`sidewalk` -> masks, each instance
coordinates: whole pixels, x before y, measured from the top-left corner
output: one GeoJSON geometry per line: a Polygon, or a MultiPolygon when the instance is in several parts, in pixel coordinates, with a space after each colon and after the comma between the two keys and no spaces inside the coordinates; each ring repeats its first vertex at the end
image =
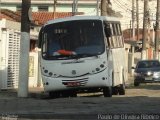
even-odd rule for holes
{"type": "MultiPolygon", "coordinates": [[[[48,93],[44,92],[44,89],[42,88],[29,88],[29,93],[27,98],[19,98],[17,95],[17,90],[1,90],[0,93],[0,120],[19,120],[23,119],[32,120],[32,118],[41,119],[57,118],[55,120],[58,118],[64,117],[64,115],[69,118],[73,116],[73,112],[74,114],[78,114],[80,112],[85,114],[91,112],[88,112],[88,107],[92,108],[92,112],[95,113],[97,113],[94,111],[101,111],[102,108],[101,107],[100,108],[98,104],[102,102],[102,101],[109,105],[113,104],[112,101],[112,99],[116,99],[118,98],[107,99],[103,97],[98,98],[94,98],[94,99],[91,103],[90,100],[92,99],[85,97],[87,98],[84,97],[80,99],[75,98],[51,99],[49,98],[48,93]],[[112,102],[110,103],[106,102],[108,101],[112,102]],[[96,104],[97,105],[96,110],[95,107],[96,104]],[[97,103],[95,104],[95,101],[97,101],[97,103]],[[88,104],[86,108],[86,103],[88,104]],[[74,106],[73,104],[74,102],[74,106]]],[[[132,79],[132,77],[129,77],[128,85],[131,83],[132,79]]],[[[102,109],[110,109],[107,107],[102,109]]],[[[76,118],[74,119],[77,119],[77,115],[76,118]]]]}
{"type": "Polygon", "coordinates": [[[133,84],[134,80],[134,76],[133,76],[129,74],[128,75],[128,81],[126,83],[127,86],[129,86],[133,84]]]}
{"type": "MultiPolygon", "coordinates": [[[[36,87],[34,88],[29,88],[28,94],[28,98],[43,98],[48,97],[48,93],[45,93],[43,87],[36,87]]],[[[13,99],[18,98],[17,94],[18,90],[16,89],[13,89],[9,90],[0,90],[0,99],[13,99]]],[[[126,87],[127,87],[133,84],[133,75],[132,77],[129,73],[128,76],[128,81],[126,83],[126,87]]]]}
{"type": "MultiPolygon", "coordinates": [[[[28,98],[42,98],[47,96],[48,94],[44,92],[44,89],[40,87],[37,87],[33,88],[29,88],[28,94],[28,98]]],[[[18,98],[18,94],[17,96],[18,92],[18,90],[16,89],[11,89],[7,90],[0,90],[0,99],[14,99],[18,98]]]]}

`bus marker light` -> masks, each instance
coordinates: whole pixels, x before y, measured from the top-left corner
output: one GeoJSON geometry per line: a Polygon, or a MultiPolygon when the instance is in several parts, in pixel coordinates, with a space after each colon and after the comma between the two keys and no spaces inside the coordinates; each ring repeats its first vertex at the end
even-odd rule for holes
{"type": "Polygon", "coordinates": [[[45,73],[48,73],[48,70],[44,70],[45,73]]]}
{"type": "Polygon", "coordinates": [[[105,66],[102,64],[99,66],[102,68],[105,66]]]}
{"type": "Polygon", "coordinates": [[[51,72],[48,74],[51,76],[54,74],[51,72]]]}
{"type": "Polygon", "coordinates": [[[96,67],[96,71],[99,71],[101,69],[97,68],[96,67]]]}
{"type": "Polygon", "coordinates": [[[48,81],[47,83],[46,81],[46,85],[49,85],[48,81]]]}

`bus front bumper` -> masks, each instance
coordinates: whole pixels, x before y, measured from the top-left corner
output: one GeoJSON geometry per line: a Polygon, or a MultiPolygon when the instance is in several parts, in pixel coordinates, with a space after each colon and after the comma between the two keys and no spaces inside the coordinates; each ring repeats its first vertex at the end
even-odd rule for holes
{"type": "Polygon", "coordinates": [[[107,72],[105,71],[103,71],[97,74],[88,75],[81,77],[67,78],[61,77],[55,78],[44,76],[42,76],[43,83],[44,87],[44,90],[49,92],[50,91],[58,91],[74,89],[83,89],[87,88],[85,89],[92,88],[102,88],[108,86],[112,86],[112,83],[107,76],[107,72]]]}

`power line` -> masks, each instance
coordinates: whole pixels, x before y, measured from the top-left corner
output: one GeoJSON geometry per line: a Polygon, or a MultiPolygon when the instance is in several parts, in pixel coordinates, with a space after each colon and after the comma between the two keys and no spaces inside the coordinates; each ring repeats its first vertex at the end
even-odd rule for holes
{"type": "Polygon", "coordinates": [[[117,0],[113,0],[116,5],[121,9],[122,9],[126,12],[130,13],[131,11],[131,10],[123,5],[122,5],[119,3],[117,3],[117,0]]]}
{"type": "MultiPolygon", "coordinates": [[[[123,6],[128,9],[133,7],[132,6],[130,6],[126,3],[125,2],[122,3],[122,2],[120,2],[119,0],[116,1],[122,6],[123,6]],[[130,7],[128,8],[128,6],[130,7]],[[124,4],[123,3],[124,3],[124,4]],[[127,6],[127,7],[126,7],[127,6]]],[[[131,10],[131,9],[130,9],[131,10]]]]}

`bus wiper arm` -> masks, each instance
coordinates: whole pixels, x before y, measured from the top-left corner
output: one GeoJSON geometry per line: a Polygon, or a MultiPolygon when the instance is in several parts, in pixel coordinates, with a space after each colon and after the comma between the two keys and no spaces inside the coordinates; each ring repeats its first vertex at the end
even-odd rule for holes
{"type": "Polygon", "coordinates": [[[96,56],[93,54],[84,53],[82,54],[78,54],[78,56],[83,57],[87,57],[96,56]]]}

